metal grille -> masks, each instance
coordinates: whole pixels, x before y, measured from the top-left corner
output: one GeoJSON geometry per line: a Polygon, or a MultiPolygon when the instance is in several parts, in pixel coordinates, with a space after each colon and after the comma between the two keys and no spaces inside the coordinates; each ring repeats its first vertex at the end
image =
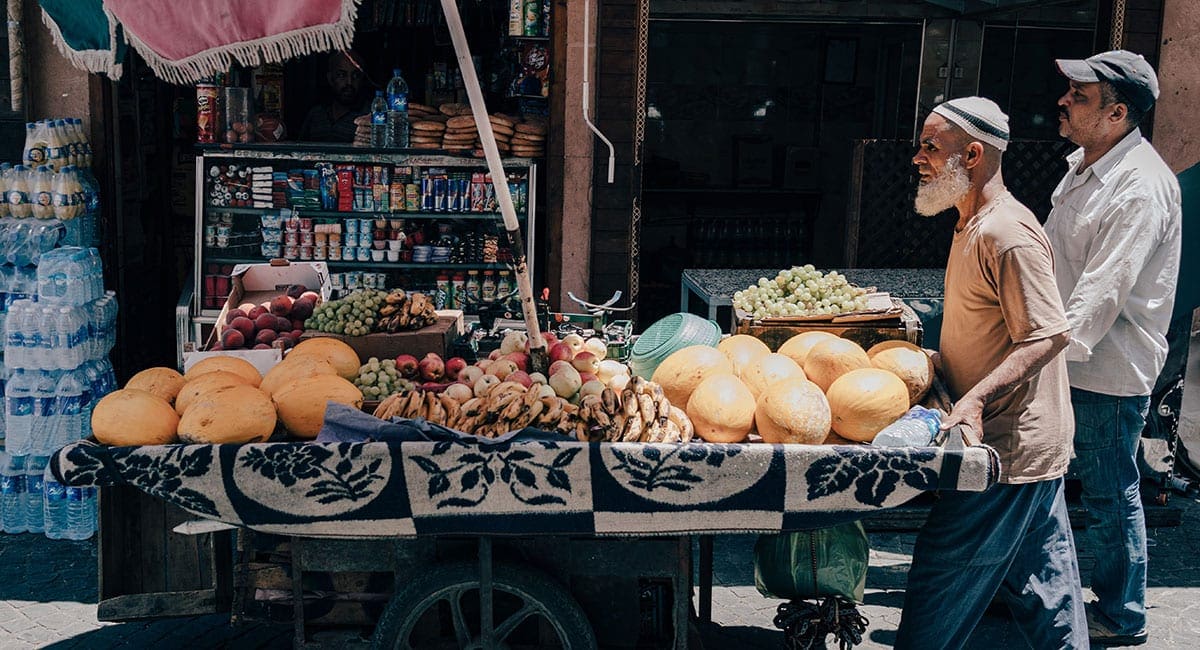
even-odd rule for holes
{"type": "MultiPolygon", "coordinates": [[[[911,160],[914,149],[910,141],[870,140],[857,142],[846,236],[846,257],[848,266],[866,268],[922,268],[942,266],[948,255],[957,214],[953,209],[931,218],[918,216],[912,208],[917,178],[911,160]]],[[[1003,164],[1005,182],[1014,195],[1044,221],[1050,209],[1050,196],[1066,169],[1063,158],[1075,147],[1067,141],[1021,141],[1011,143],[1005,155],[1003,164]]]]}
{"type": "Polygon", "coordinates": [[[634,156],[631,184],[634,194],[631,215],[630,227],[629,304],[636,304],[640,294],[640,272],[641,260],[640,249],[642,210],[642,199],[641,195],[643,164],[643,155],[645,144],[647,67],[648,63],[648,30],[650,9],[648,0],[641,0],[637,7],[637,61],[635,77],[635,89],[636,109],[634,114],[635,128],[633,148],[634,156]]]}

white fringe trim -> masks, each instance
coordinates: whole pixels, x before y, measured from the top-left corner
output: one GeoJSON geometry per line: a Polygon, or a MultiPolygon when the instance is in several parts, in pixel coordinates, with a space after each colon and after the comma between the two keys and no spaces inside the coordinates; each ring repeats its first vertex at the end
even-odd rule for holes
{"type": "Polygon", "coordinates": [[[123,64],[116,60],[116,43],[115,28],[110,15],[109,30],[111,50],[75,50],[64,40],[59,26],[46,11],[42,10],[42,21],[50,33],[53,41],[60,54],[74,66],[90,73],[104,74],[114,80],[119,80],[123,71],[123,64]]]}
{"type": "Polygon", "coordinates": [[[157,53],[128,29],[124,29],[124,35],[128,43],[147,63],[160,79],[178,85],[190,85],[229,69],[235,61],[243,66],[252,67],[268,63],[278,63],[293,58],[326,51],[349,50],[353,41],[357,9],[361,0],[341,0],[341,16],[336,23],[311,26],[279,34],[210,49],[179,60],[170,60],[157,53]]]}

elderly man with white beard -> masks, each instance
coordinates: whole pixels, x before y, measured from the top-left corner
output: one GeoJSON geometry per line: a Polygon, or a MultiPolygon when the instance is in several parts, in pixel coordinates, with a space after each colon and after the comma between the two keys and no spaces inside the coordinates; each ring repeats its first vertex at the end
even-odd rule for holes
{"type": "Polygon", "coordinates": [[[944,314],[940,345],[940,366],[955,404],[942,427],[968,426],[1001,455],[1000,483],[985,493],[942,492],[918,536],[908,579],[896,648],[961,648],[996,595],[1008,604],[1027,643],[1034,648],[1088,648],[1087,627],[1077,562],[1063,491],[1063,478],[1071,458],[1073,423],[1063,350],[1069,341],[1069,328],[1055,281],[1053,254],[1036,217],[1007,191],[1001,175],[1001,159],[1009,139],[1007,116],[991,100],[968,96],[938,105],[925,121],[914,162],[920,175],[915,210],[928,217],[956,207],[959,216],[946,269],[944,314]]]}

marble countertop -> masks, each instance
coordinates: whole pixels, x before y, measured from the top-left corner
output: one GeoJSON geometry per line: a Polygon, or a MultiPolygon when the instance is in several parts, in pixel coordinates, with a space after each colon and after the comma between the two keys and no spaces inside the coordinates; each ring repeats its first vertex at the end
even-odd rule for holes
{"type": "MultiPolygon", "coordinates": [[[[858,286],[868,287],[873,286],[898,298],[942,298],[944,289],[944,269],[857,268],[853,269],[834,269],[846,276],[849,281],[858,286]]],[[[754,284],[761,277],[773,278],[780,269],[686,269],[683,273],[685,283],[702,295],[711,303],[729,304],[733,293],[754,284]]]]}

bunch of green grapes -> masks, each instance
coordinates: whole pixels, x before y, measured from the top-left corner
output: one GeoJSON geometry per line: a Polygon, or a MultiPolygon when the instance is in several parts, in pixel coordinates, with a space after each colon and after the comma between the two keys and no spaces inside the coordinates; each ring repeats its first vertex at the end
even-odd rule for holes
{"type": "Polygon", "coordinates": [[[372,289],[357,290],[343,298],[322,303],[315,308],[311,317],[305,321],[305,328],[324,332],[354,336],[362,336],[370,333],[379,319],[379,313],[387,293],[383,291],[372,289]]]}
{"type": "Polygon", "coordinates": [[[824,274],[810,264],[781,271],[772,279],[760,278],[756,284],[735,293],[732,305],[758,319],[777,317],[834,315],[867,309],[866,290],[849,284],[845,277],[835,271],[824,274]]]}
{"type": "Polygon", "coordinates": [[[354,383],[362,392],[365,398],[369,400],[380,400],[398,392],[407,392],[414,389],[415,385],[410,381],[401,376],[393,359],[380,360],[372,356],[366,364],[362,364],[354,383]]]}

